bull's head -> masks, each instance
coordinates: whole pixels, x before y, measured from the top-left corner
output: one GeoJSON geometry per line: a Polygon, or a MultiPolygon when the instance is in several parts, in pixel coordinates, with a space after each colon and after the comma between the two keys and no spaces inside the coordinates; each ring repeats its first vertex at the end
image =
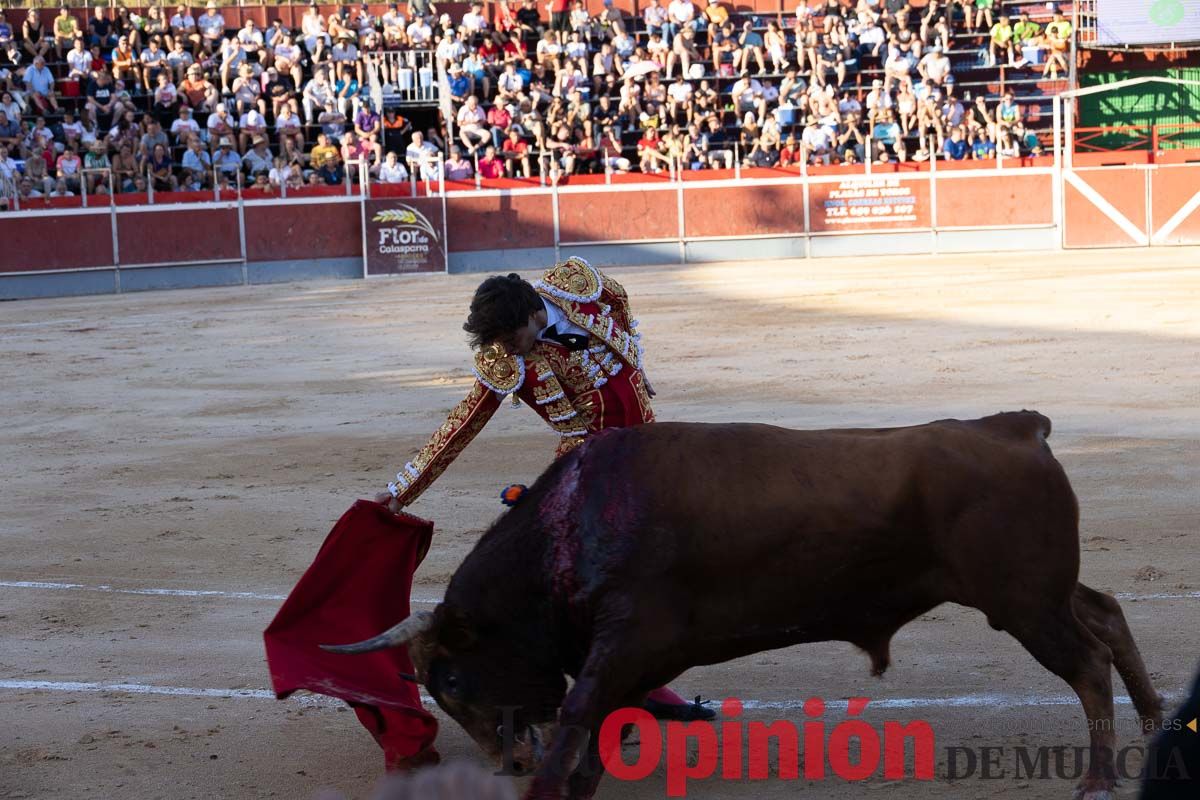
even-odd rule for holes
{"type": "Polygon", "coordinates": [[[462,726],[487,754],[502,765],[523,773],[534,770],[543,756],[543,747],[549,743],[566,687],[562,671],[545,641],[521,633],[514,624],[480,625],[464,612],[442,603],[432,612],[418,612],[376,637],[354,644],[322,647],[330,652],[356,654],[406,645],[416,670],[416,677],[441,708],[462,726]],[[506,764],[505,739],[512,745],[511,762],[506,764]]]}

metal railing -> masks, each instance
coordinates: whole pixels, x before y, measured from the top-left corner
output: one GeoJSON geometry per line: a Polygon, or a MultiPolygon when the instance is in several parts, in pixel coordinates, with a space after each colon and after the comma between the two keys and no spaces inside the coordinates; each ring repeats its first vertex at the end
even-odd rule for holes
{"type": "Polygon", "coordinates": [[[389,51],[365,57],[372,94],[379,110],[387,106],[413,104],[427,104],[437,102],[440,96],[438,74],[434,52],[430,50],[405,50],[401,51],[389,51]]]}

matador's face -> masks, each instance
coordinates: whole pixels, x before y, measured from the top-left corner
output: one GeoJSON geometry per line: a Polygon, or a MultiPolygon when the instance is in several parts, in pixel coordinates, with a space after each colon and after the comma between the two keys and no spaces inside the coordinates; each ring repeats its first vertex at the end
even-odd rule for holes
{"type": "Polygon", "coordinates": [[[532,314],[526,324],[498,340],[506,349],[509,353],[524,356],[531,352],[536,342],[537,335],[541,328],[537,314],[532,314]]]}

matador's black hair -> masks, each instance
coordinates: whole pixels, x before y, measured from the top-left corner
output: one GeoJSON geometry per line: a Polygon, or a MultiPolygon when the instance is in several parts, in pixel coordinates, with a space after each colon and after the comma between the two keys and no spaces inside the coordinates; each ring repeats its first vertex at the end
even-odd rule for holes
{"type": "Polygon", "coordinates": [[[487,279],[478,287],[471,302],[469,317],[462,327],[470,336],[470,345],[475,348],[491,343],[515,331],[528,323],[529,317],[544,307],[541,298],[529,283],[514,272],[504,276],[494,276],[487,279]]]}

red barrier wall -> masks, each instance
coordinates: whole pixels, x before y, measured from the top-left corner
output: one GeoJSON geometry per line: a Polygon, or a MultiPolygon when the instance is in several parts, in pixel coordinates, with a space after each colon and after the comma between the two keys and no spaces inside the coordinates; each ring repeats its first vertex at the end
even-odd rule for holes
{"type": "Polygon", "coordinates": [[[349,257],[362,256],[362,235],[360,207],[357,202],[329,202],[325,203],[289,203],[285,205],[246,205],[245,210],[247,260],[251,262],[265,262],[286,260],[349,257]]]}
{"type": "MultiPolygon", "coordinates": [[[[804,187],[798,176],[782,180],[710,185],[695,182],[562,188],[557,194],[561,244],[678,240],[681,191],[687,238],[804,235],[804,187]]],[[[267,201],[249,198],[242,208],[247,260],[253,263],[331,258],[359,258],[362,254],[361,204],[335,188],[330,195],[267,201]]],[[[144,197],[121,194],[116,214],[121,265],[240,259],[239,209],[181,204],[148,206],[144,197]]],[[[933,221],[930,172],[812,179],[808,185],[811,232],[828,235],[929,229],[933,221]]],[[[449,251],[455,253],[555,247],[554,193],[544,188],[527,191],[453,192],[445,197],[449,251]]],[[[18,212],[0,215],[0,271],[51,270],[109,266],[113,263],[110,210],[87,213],[18,212]]],[[[941,229],[1053,224],[1052,175],[1012,173],[937,178],[937,227],[941,229]]],[[[1080,175],[1137,226],[1145,226],[1143,171],[1117,167],[1080,175]]],[[[1130,244],[1129,236],[1105,217],[1103,211],[1068,185],[1068,223],[1074,239],[1090,244],[1130,244]]],[[[1191,202],[1200,184],[1200,165],[1165,168],[1156,174],[1154,224],[1160,227],[1191,202]]],[[[1200,241],[1200,211],[1191,209],[1178,220],[1167,242],[1200,241]]],[[[442,204],[436,196],[420,202],[442,204]]]]}
{"type": "Polygon", "coordinates": [[[1161,244],[1200,244],[1200,204],[1177,221],[1173,218],[1200,193],[1200,166],[1172,166],[1158,169],[1151,173],[1152,220],[1156,233],[1162,232],[1161,244]],[[1171,225],[1170,230],[1163,230],[1171,225]]]}
{"type": "Polygon", "coordinates": [[[591,242],[667,239],[679,237],[678,199],[675,187],[665,189],[643,189],[606,192],[559,193],[559,218],[560,242],[568,244],[591,242]]]}
{"type": "Polygon", "coordinates": [[[240,260],[241,252],[238,230],[238,213],[236,208],[222,209],[186,209],[167,211],[148,210],[123,212],[117,215],[119,257],[122,265],[153,264],[176,261],[207,261],[240,260]]]}
{"type": "Polygon", "coordinates": [[[814,183],[810,185],[810,230],[814,233],[849,233],[861,231],[918,229],[931,227],[929,180],[927,176],[911,179],[903,179],[897,176],[865,177],[838,182],[814,183]]]}
{"type": "Polygon", "coordinates": [[[529,194],[502,193],[472,197],[454,197],[447,200],[447,229],[451,252],[554,247],[553,199],[549,193],[529,194]]]}
{"type": "MultiPolygon", "coordinates": [[[[1068,247],[1113,247],[1130,246],[1138,244],[1131,236],[1083,191],[1067,181],[1064,185],[1064,244],[1068,247]]],[[[1146,231],[1145,170],[1132,167],[1108,167],[1076,172],[1075,176],[1139,231],[1146,231]]]]}
{"type": "Polygon", "coordinates": [[[1053,175],[1023,175],[1018,173],[1011,176],[980,178],[958,178],[937,182],[937,224],[938,228],[965,227],[990,227],[1008,225],[1049,225],[1053,223],[1053,175]]]}
{"type": "Polygon", "coordinates": [[[685,233],[690,237],[785,234],[804,235],[803,189],[798,183],[789,185],[743,186],[724,188],[689,188],[684,191],[685,233]]]}
{"type": "Polygon", "coordinates": [[[53,270],[112,265],[113,261],[110,212],[106,209],[97,213],[60,216],[23,216],[11,213],[0,218],[0,273],[39,270],[53,270]]]}

